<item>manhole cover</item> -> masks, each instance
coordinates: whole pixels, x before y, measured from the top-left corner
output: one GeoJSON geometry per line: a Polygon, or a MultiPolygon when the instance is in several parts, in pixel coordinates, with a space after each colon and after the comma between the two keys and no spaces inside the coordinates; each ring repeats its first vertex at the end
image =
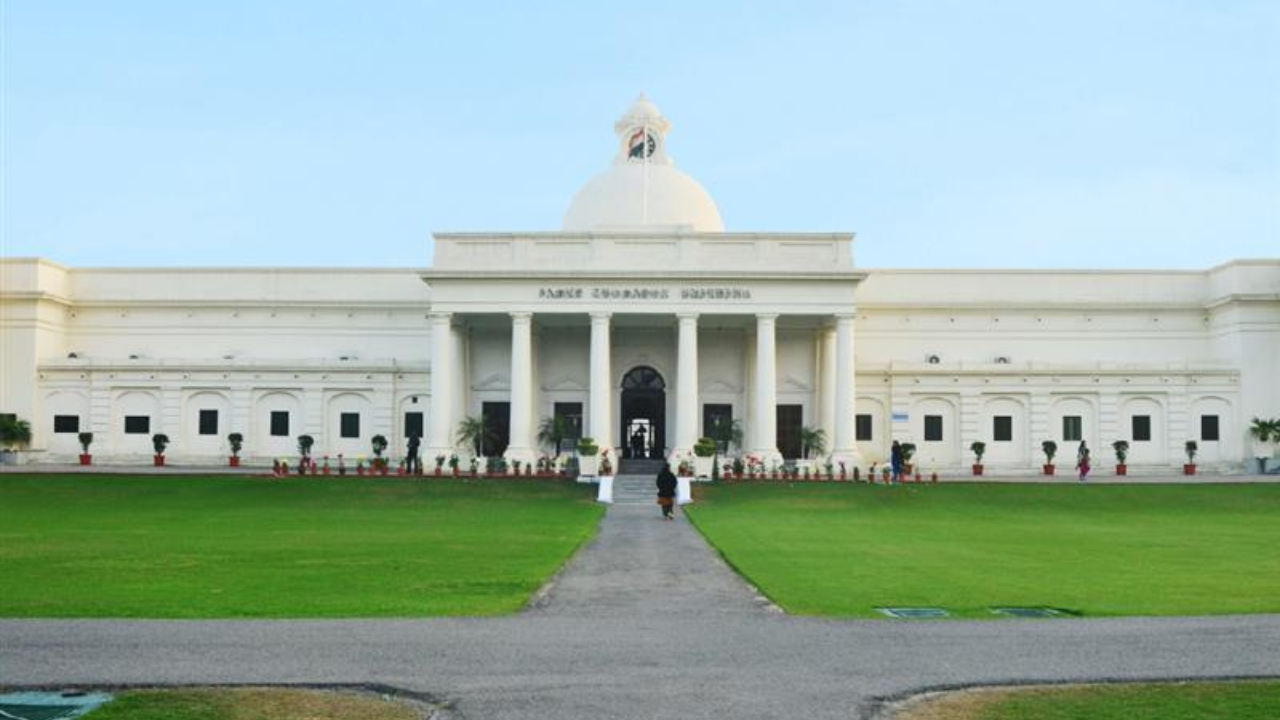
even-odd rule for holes
{"type": "Polygon", "coordinates": [[[1058,611],[1051,608],[1035,607],[993,607],[989,609],[993,614],[1012,617],[1025,618],[1042,618],[1057,617],[1062,614],[1058,611]]]}
{"type": "Polygon", "coordinates": [[[882,607],[876,609],[880,612],[890,617],[906,619],[922,619],[941,618],[948,617],[949,613],[945,610],[941,608],[925,607],[882,607]]]}
{"type": "Polygon", "coordinates": [[[111,699],[109,695],[98,693],[87,694],[79,693],[32,692],[0,694],[0,720],[67,720],[80,717],[111,699]]]}

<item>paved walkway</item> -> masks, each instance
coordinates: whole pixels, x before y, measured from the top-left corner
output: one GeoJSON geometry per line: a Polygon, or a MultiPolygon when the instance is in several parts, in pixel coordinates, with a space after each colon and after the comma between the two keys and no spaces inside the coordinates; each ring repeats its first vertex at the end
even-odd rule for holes
{"type": "Polygon", "coordinates": [[[0,620],[0,684],[239,683],[384,683],[426,693],[453,703],[451,717],[498,720],[540,718],[595,720],[638,718],[722,719],[790,718],[847,720],[871,715],[879,698],[937,685],[1037,681],[1280,675],[1280,616],[1021,621],[842,621],[789,617],[773,611],[722,562],[685,520],[663,522],[656,507],[610,507],[597,538],[523,615],[494,619],[247,621],[0,620]]]}

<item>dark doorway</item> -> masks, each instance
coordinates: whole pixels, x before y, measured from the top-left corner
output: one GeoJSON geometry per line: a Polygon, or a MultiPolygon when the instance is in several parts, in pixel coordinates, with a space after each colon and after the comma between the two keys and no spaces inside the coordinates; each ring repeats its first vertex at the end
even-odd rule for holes
{"type": "Polygon", "coordinates": [[[803,405],[793,404],[784,405],[780,404],[776,406],[776,439],[778,450],[785,459],[797,459],[801,457],[801,442],[800,431],[803,420],[803,405]]]}
{"type": "Polygon", "coordinates": [[[731,404],[709,404],[703,404],[703,429],[702,436],[716,440],[718,451],[723,455],[729,452],[733,434],[733,416],[731,404]]]}
{"type": "MultiPolygon", "coordinates": [[[[574,447],[582,436],[583,420],[583,404],[579,402],[555,402],[553,408],[554,416],[562,420],[567,431],[564,441],[570,448],[574,447]]],[[[557,451],[562,451],[566,448],[558,448],[557,451]]]]}
{"type": "Polygon", "coordinates": [[[498,457],[504,454],[509,444],[510,438],[510,402],[482,402],[481,415],[485,418],[489,437],[482,442],[482,454],[486,457],[498,457]]]}
{"type": "Polygon", "coordinates": [[[621,398],[621,441],[623,457],[658,459],[665,457],[665,382],[660,374],[651,367],[639,366],[628,372],[623,378],[621,398]]]}

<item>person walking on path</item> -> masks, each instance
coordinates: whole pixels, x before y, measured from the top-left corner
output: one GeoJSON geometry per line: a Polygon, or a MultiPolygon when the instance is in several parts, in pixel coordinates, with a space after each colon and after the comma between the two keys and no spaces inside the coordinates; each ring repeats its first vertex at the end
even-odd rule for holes
{"type": "Polygon", "coordinates": [[[904,455],[900,442],[896,440],[892,442],[891,453],[891,459],[892,481],[896,483],[901,481],[902,477],[904,462],[904,455]]]}
{"type": "Polygon", "coordinates": [[[1090,451],[1087,446],[1085,441],[1081,441],[1077,454],[1077,468],[1079,472],[1079,482],[1085,482],[1091,468],[1090,459],[1090,451]]]}
{"type": "Polygon", "coordinates": [[[658,502],[661,508],[665,520],[674,520],[673,508],[674,508],[677,485],[677,480],[670,467],[670,463],[664,463],[663,467],[657,476],[658,502]]]}

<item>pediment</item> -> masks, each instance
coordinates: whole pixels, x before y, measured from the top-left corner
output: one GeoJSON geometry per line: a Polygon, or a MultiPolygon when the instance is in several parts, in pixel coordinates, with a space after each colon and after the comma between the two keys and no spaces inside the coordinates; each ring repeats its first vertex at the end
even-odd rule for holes
{"type": "Polygon", "coordinates": [[[709,393],[724,393],[733,394],[743,392],[741,387],[720,379],[713,379],[702,384],[700,388],[700,392],[709,393]]]}
{"type": "Polygon", "coordinates": [[[793,376],[788,375],[781,379],[778,384],[778,391],[783,392],[807,392],[811,390],[811,386],[808,384],[793,376]]]}
{"type": "Polygon", "coordinates": [[[588,386],[574,377],[570,376],[561,376],[550,380],[542,386],[542,390],[547,391],[588,391],[588,386]]]}
{"type": "Polygon", "coordinates": [[[510,384],[508,376],[501,373],[493,373],[473,383],[473,390],[481,391],[486,390],[510,390],[510,384]]]}

